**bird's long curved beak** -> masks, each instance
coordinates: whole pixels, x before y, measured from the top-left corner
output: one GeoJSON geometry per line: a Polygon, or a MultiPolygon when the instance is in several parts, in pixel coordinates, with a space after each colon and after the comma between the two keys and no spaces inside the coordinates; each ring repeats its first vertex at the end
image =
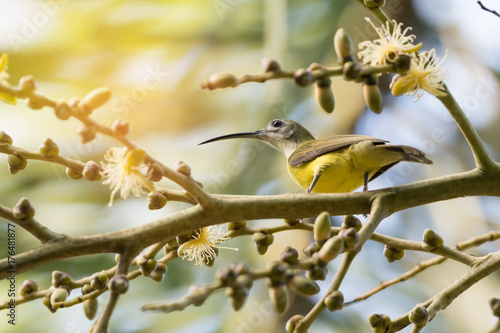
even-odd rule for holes
{"type": "Polygon", "coordinates": [[[244,132],[225,135],[213,138],[202,142],[197,145],[202,145],[208,143],[216,141],[224,140],[228,139],[243,138],[262,139],[262,136],[266,134],[265,133],[264,130],[257,130],[259,131],[249,132],[244,132]]]}

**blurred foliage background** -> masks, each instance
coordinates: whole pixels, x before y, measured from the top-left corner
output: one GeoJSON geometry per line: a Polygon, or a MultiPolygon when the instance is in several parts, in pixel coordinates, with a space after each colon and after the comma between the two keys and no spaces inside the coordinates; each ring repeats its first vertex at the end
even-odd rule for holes
{"type": "MultiPolygon", "coordinates": [[[[387,96],[390,77],[381,77],[380,86],[385,94],[384,111],[378,116],[365,109],[360,85],[337,78],[332,81],[337,106],[333,115],[325,116],[315,102],[313,88],[298,88],[289,81],[246,84],[235,89],[208,91],[199,89],[201,80],[214,72],[228,72],[238,75],[261,72],[261,58],[276,58],[285,69],[305,68],[313,61],[330,67],[337,63],[332,43],[334,33],[340,26],[350,33],[355,44],[377,36],[363,18],[370,13],[353,0],[210,0],[157,1],[91,0],[86,1],[22,0],[0,2],[0,50],[10,53],[9,71],[13,85],[25,74],[35,75],[40,92],[54,98],[82,97],[97,86],[110,86],[114,98],[92,116],[107,125],[117,118],[129,119],[133,128],[130,137],[157,158],[170,165],[180,158],[192,167],[194,176],[211,192],[237,194],[272,194],[300,191],[287,175],[283,155],[261,144],[236,140],[198,147],[196,143],[221,134],[260,129],[275,117],[300,121],[318,137],[347,133],[370,135],[401,144],[409,144],[423,150],[435,161],[433,166],[398,165],[370,185],[374,189],[469,170],[474,164],[465,141],[443,106],[433,96],[425,95],[415,104],[410,97],[387,96]]],[[[191,284],[211,283],[215,271],[233,261],[244,261],[255,268],[275,259],[288,243],[300,250],[311,241],[310,235],[299,232],[279,235],[267,254],[259,257],[249,237],[232,240],[227,245],[240,248],[239,252],[222,250],[214,268],[200,267],[178,260],[168,265],[168,273],[161,285],[145,277],[134,280],[112,319],[111,332],[281,332],[290,315],[308,312],[315,298],[295,298],[283,317],[271,310],[264,282],[256,283],[243,310],[235,314],[222,294],[214,295],[204,306],[170,314],[140,313],[140,305],[183,296],[191,284]]],[[[389,0],[385,8],[390,17],[411,27],[426,51],[436,47],[440,59],[449,51],[445,65],[451,72],[446,82],[474,124],[494,157],[500,158],[498,75],[500,68],[500,44],[495,42],[500,28],[500,18],[481,10],[475,1],[389,0]]],[[[74,235],[94,234],[138,225],[187,207],[173,202],[159,212],[147,211],[145,199],[118,200],[111,209],[106,206],[111,191],[97,182],[73,181],[66,177],[62,167],[31,161],[27,169],[14,176],[8,174],[6,156],[0,156],[0,203],[11,207],[25,195],[36,208],[37,219],[53,230],[74,235]]],[[[419,241],[425,228],[434,228],[449,246],[499,227],[499,198],[465,198],[412,209],[388,218],[379,228],[380,233],[419,241]]],[[[468,269],[459,263],[448,262],[333,315],[325,313],[312,327],[310,332],[368,332],[367,315],[377,312],[396,318],[459,278],[468,269]]],[[[20,103],[17,107],[0,103],[0,128],[9,134],[17,146],[35,150],[47,136],[58,144],[63,155],[79,159],[101,161],[104,152],[117,143],[102,137],[82,146],[76,134],[79,123],[73,119],[62,123],[50,110],[32,111],[20,103]]],[[[469,290],[431,322],[425,332],[484,332],[494,324],[487,301],[499,293],[500,274],[495,273],[469,290]]],[[[355,261],[341,288],[348,301],[387,279],[395,277],[431,256],[421,253],[407,253],[402,261],[390,264],[384,258],[381,245],[370,241],[355,261]]],[[[51,314],[38,300],[18,307],[15,329],[0,319],[1,332],[45,330],[70,333],[87,332],[91,325],[78,306],[51,314]]],[[[72,259],[48,265],[17,276],[18,287],[27,278],[38,281],[42,289],[50,286],[50,272],[57,268],[78,279],[114,265],[113,254],[72,259]]],[[[17,228],[17,253],[38,245],[33,238],[17,228]]],[[[481,255],[498,249],[493,243],[472,251],[481,255]]],[[[251,225],[270,225],[281,221],[253,221],[251,225]]],[[[496,1],[483,1],[486,6],[500,10],[496,1]]],[[[0,244],[5,244],[6,227],[1,227],[0,244]]],[[[336,260],[328,269],[333,272],[338,264],[336,260]]],[[[5,291],[6,281],[0,281],[0,290],[5,291]]]]}

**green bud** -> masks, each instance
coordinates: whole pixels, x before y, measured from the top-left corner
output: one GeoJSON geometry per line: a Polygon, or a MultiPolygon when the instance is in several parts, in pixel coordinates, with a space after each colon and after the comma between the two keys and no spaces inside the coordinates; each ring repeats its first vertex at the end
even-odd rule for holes
{"type": "Polygon", "coordinates": [[[287,332],[288,333],[294,333],[296,327],[304,317],[301,315],[294,315],[288,320],[285,327],[287,332]]]}
{"type": "Polygon", "coordinates": [[[271,301],[271,302],[278,313],[284,313],[286,309],[287,305],[287,297],[285,289],[282,285],[278,286],[275,286],[268,288],[269,297],[271,301]]]}
{"type": "Polygon", "coordinates": [[[111,124],[111,129],[114,135],[119,136],[126,136],[130,131],[130,122],[126,120],[122,119],[117,119],[111,124]]]}
{"type": "Polygon", "coordinates": [[[0,144],[3,144],[12,145],[13,141],[11,137],[3,131],[0,131],[0,144]]]}
{"type": "Polygon", "coordinates": [[[381,113],[383,106],[383,100],[382,95],[378,86],[376,82],[377,82],[376,76],[372,75],[372,78],[364,81],[363,84],[363,94],[365,102],[368,108],[377,114],[381,113]]]}
{"type": "Polygon", "coordinates": [[[328,272],[326,266],[318,265],[313,265],[307,272],[308,279],[309,278],[313,280],[321,280],[321,281],[325,280],[326,276],[328,272]]]}
{"type": "Polygon", "coordinates": [[[71,108],[67,102],[66,101],[61,99],[62,100],[57,101],[57,102],[54,108],[56,116],[60,119],[62,120],[66,120],[70,118],[72,114],[72,112],[71,108]]]}
{"type": "Polygon", "coordinates": [[[493,315],[500,318],[500,299],[494,297],[489,300],[490,307],[492,310],[493,315]]]}
{"type": "Polygon", "coordinates": [[[162,193],[158,192],[150,192],[147,197],[148,209],[153,210],[161,209],[162,208],[166,205],[167,201],[167,199],[162,193]]]}
{"type": "Polygon", "coordinates": [[[390,328],[391,324],[391,318],[384,314],[371,314],[368,319],[372,329],[374,333],[383,333],[387,332],[390,328]]]}
{"type": "Polygon", "coordinates": [[[29,280],[24,280],[19,290],[19,295],[22,297],[26,296],[33,292],[38,291],[38,285],[36,282],[29,280]]]}
{"type": "Polygon", "coordinates": [[[336,31],[333,42],[336,54],[337,54],[338,62],[339,65],[342,65],[347,62],[353,60],[352,53],[353,48],[353,43],[351,38],[347,32],[341,28],[336,31]]]}
{"type": "Polygon", "coordinates": [[[180,160],[177,160],[174,166],[174,170],[177,172],[182,174],[186,176],[190,176],[191,174],[191,169],[189,165],[188,165],[184,162],[180,160]]]}
{"type": "Polygon", "coordinates": [[[51,295],[50,300],[52,306],[56,303],[63,302],[67,299],[68,295],[68,291],[67,289],[62,287],[57,287],[59,288],[55,288],[51,295]]]}
{"type": "Polygon", "coordinates": [[[129,281],[126,275],[121,274],[123,275],[119,275],[115,276],[110,280],[109,289],[111,292],[119,294],[123,294],[127,292],[129,285],[129,281]]]}
{"type": "Polygon", "coordinates": [[[156,268],[148,277],[157,282],[161,282],[163,279],[167,271],[167,269],[166,265],[160,262],[158,262],[156,268]]]}
{"type": "Polygon", "coordinates": [[[326,296],[324,302],[325,306],[331,311],[334,311],[342,309],[344,302],[344,297],[341,291],[334,291],[326,296]]]}
{"type": "Polygon", "coordinates": [[[90,281],[90,286],[94,289],[98,290],[103,289],[106,285],[108,281],[108,276],[105,272],[101,272],[99,273],[95,273],[91,276],[90,281]]]}
{"type": "Polygon", "coordinates": [[[57,270],[52,272],[52,285],[57,288],[58,287],[64,286],[69,289],[72,283],[72,281],[71,277],[66,273],[61,271],[57,271],[57,270]]]}
{"type": "Polygon", "coordinates": [[[66,173],[68,177],[74,180],[77,180],[82,178],[83,177],[81,173],[72,168],[68,167],[66,169],[66,173]]]}
{"type": "Polygon", "coordinates": [[[283,284],[287,270],[287,266],[284,264],[278,261],[272,261],[267,264],[267,269],[269,273],[268,275],[270,284],[272,286],[279,285],[283,284]]]}
{"type": "Polygon", "coordinates": [[[279,260],[282,262],[292,265],[298,262],[298,254],[297,250],[289,246],[287,246],[279,256],[279,260]]]}
{"type": "Polygon", "coordinates": [[[314,232],[314,240],[317,242],[325,241],[330,237],[331,231],[330,227],[332,222],[331,217],[329,213],[325,211],[320,214],[316,219],[314,225],[313,234],[314,232]]]}
{"type": "Polygon", "coordinates": [[[339,233],[339,237],[341,237],[344,242],[344,245],[346,249],[350,249],[355,246],[358,241],[359,237],[359,236],[355,228],[351,228],[347,229],[342,229],[339,233]]]}
{"type": "Polygon", "coordinates": [[[13,154],[9,154],[7,159],[9,171],[11,174],[15,174],[19,171],[23,170],[27,167],[28,163],[28,161],[22,157],[18,155],[13,154]]]}
{"type": "Polygon", "coordinates": [[[322,86],[318,84],[317,84],[315,88],[315,95],[319,105],[325,113],[329,114],[333,112],[335,107],[335,101],[334,97],[333,92],[330,86],[322,86]]]}
{"type": "Polygon", "coordinates": [[[318,243],[315,242],[310,244],[306,247],[305,247],[303,251],[306,256],[310,257],[315,253],[319,251],[321,247],[318,243]]]}
{"type": "Polygon", "coordinates": [[[90,298],[92,299],[85,300],[83,303],[83,307],[84,313],[88,320],[92,320],[95,318],[98,308],[98,300],[95,298],[90,298]]]}
{"type": "Polygon", "coordinates": [[[250,273],[250,271],[249,267],[245,264],[241,262],[236,262],[238,263],[233,263],[229,265],[229,268],[237,275],[242,275],[250,273]]]}
{"type": "Polygon", "coordinates": [[[305,277],[301,275],[295,274],[291,280],[287,282],[287,285],[293,290],[299,293],[306,295],[313,295],[317,294],[320,290],[320,289],[316,282],[305,277]]]}
{"type": "Polygon", "coordinates": [[[39,151],[42,156],[47,157],[54,157],[59,155],[59,148],[55,142],[51,139],[50,138],[46,138],[42,143],[39,148],[39,151]]]}
{"type": "Polygon", "coordinates": [[[35,213],[34,207],[31,204],[27,198],[23,197],[16,204],[13,208],[13,216],[17,219],[21,220],[25,220],[30,219],[34,217],[35,213]]]}
{"type": "Polygon", "coordinates": [[[410,313],[409,314],[409,318],[410,322],[411,322],[418,327],[424,327],[426,326],[429,319],[429,314],[426,308],[423,306],[417,305],[419,306],[414,307],[410,313]]]}
{"type": "Polygon", "coordinates": [[[441,236],[432,230],[427,228],[424,232],[423,241],[424,248],[429,251],[431,251],[444,245],[444,242],[441,236]]]}
{"type": "Polygon", "coordinates": [[[246,275],[239,275],[236,279],[234,285],[237,287],[241,287],[249,290],[250,289],[253,287],[253,280],[250,276],[245,274],[246,275]]]}
{"type": "Polygon", "coordinates": [[[207,88],[211,90],[222,88],[235,87],[237,86],[237,80],[235,76],[231,74],[222,73],[218,73],[210,76],[207,80],[204,87],[202,84],[202,88],[207,88]]]}
{"type": "Polygon", "coordinates": [[[235,272],[231,269],[227,267],[225,268],[219,269],[215,274],[215,279],[220,282],[223,286],[228,286],[232,285],[234,281],[235,281],[237,276],[235,272]]]}
{"type": "Polygon", "coordinates": [[[46,296],[42,298],[42,304],[48,308],[50,312],[55,313],[56,311],[56,309],[54,309],[51,302],[51,298],[48,296],[46,296]]]}
{"type": "Polygon", "coordinates": [[[25,102],[26,106],[34,110],[38,110],[42,109],[45,105],[40,99],[32,98],[33,97],[29,97],[25,99],[25,102]]]}
{"type": "Polygon", "coordinates": [[[260,254],[262,255],[266,253],[269,246],[273,243],[275,237],[271,234],[267,234],[263,232],[259,231],[261,232],[257,232],[252,235],[252,238],[255,243],[257,249],[260,254]]]}
{"type": "Polygon", "coordinates": [[[246,301],[248,295],[248,291],[246,288],[242,288],[240,287],[236,288],[228,287],[225,291],[226,296],[229,298],[229,301],[231,305],[235,311],[239,311],[242,308],[246,301]]]}
{"type": "Polygon", "coordinates": [[[140,269],[142,274],[146,277],[147,277],[156,269],[157,265],[157,261],[155,259],[145,258],[144,256],[140,256],[142,257],[146,259],[146,260],[141,262],[140,264],[138,261],[138,265],[140,269]]]}
{"type": "Polygon", "coordinates": [[[81,291],[83,296],[84,295],[94,291],[95,289],[90,286],[90,284],[86,284],[82,287],[81,291]]]}
{"type": "Polygon", "coordinates": [[[272,72],[280,72],[281,70],[279,63],[275,60],[265,58],[263,59],[262,60],[262,66],[265,73],[272,72]]]}
{"type": "Polygon", "coordinates": [[[294,76],[294,81],[297,86],[302,87],[306,87],[312,84],[314,80],[313,76],[310,72],[305,69],[299,69],[295,71],[294,76]]]}
{"type": "Polygon", "coordinates": [[[389,245],[385,245],[384,250],[384,255],[388,261],[390,263],[391,263],[397,260],[401,260],[404,256],[405,255],[405,251],[403,250],[388,246],[389,245]]]}
{"type": "Polygon", "coordinates": [[[354,81],[359,79],[362,71],[362,67],[361,64],[355,61],[347,61],[343,66],[342,71],[344,80],[349,81],[354,81]]]}
{"type": "Polygon", "coordinates": [[[111,96],[111,90],[107,87],[101,87],[93,90],[85,96],[83,100],[78,104],[78,107],[81,112],[86,115],[90,115],[92,111],[99,107],[109,100],[111,96]]]}
{"type": "Polygon", "coordinates": [[[361,229],[362,225],[361,221],[356,217],[352,215],[345,215],[343,219],[343,224],[342,222],[341,228],[345,229],[354,228],[358,231],[361,229]]]}
{"type": "Polygon", "coordinates": [[[333,260],[334,259],[342,252],[344,248],[344,244],[343,240],[339,237],[338,236],[334,236],[326,241],[326,242],[321,248],[318,253],[318,259],[325,263],[327,263],[333,260]]]}

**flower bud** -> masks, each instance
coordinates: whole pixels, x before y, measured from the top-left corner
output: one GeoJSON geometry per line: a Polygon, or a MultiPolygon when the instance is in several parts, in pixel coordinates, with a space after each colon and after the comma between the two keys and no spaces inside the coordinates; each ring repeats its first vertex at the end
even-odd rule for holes
{"type": "Polygon", "coordinates": [[[50,300],[52,306],[56,303],[63,302],[67,299],[68,295],[68,291],[66,288],[58,287],[60,288],[55,288],[51,295],[50,300]]]}
{"type": "Polygon", "coordinates": [[[184,175],[189,176],[191,175],[191,168],[185,162],[179,160],[175,163],[174,167],[174,170],[184,175]]]}
{"type": "Polygon", "coordinates": [[[93,289],[98,290],[103,289],[106,285],[108,281],[108,276],[106,273],[102,272],[98,273],[95,273],[91,276],[90,281],[90,285],[93,289]]]}
{"type": "Polygon", "coordinates": [[[234,281],[235,281],[237,276],[234,270],[230,269],[227,267],[218,270],[215,275],[215,279],[220,282],[223,286],[228,286],[232,285],[234,281]]]}
{"type": "Polygon", "coordinates": [[[13,141],[11,137],[3,131],[0,131],[0,144],[5,144],[12,145],[13,141]]]}
{"type": "Polygon", "coordinates": [[[111,129],[114,135],[119,136],[126,136],[130,131],[130,122],[126,120],[122,119],[117,119],[111,124],[111,129]]]}
{"type": "Polygon", "coordinates": [[[85,165],[83,169],[82,174],[84,178],[90,181],[99,181],[103,178],[100,172],[102,171],[102,167],[95,162],[93,161],[88,161],[85,165]]]}
{"type": "Polygon", "coordinates": [[[492,310],[493,315],[500,318],[500,299],[494,297],[489,300],[490,307],[492,310]]]}
{"type": "Polygon", "coordinates": [[[281,285],[283,284],[287,270],[287,266],[284,264],[278,261],[272,261],[267,264],[267,268],[269,272],[268,277],[268,287],[272,286],[281,285]]]}
{"type": "Polygon", "coordinates": [[[13,208],[13,215],[16,219],[23,220],[30,219],[34,217],[35,212],[34,208],[26,197],[22,197],[16,204],[13,208]]]}
{"type": "Polygon", "coordinates": [[[377,84],[377,80],[376,76],[372,76],[368,79],[363,82],[363,94],[367,107],[374,112],[378,114],[381,113],[383,106],[383,102],[382,95],[379,88],[377,84]]]}
{"type": "Polygon", "coordinates": [[[343,66],[342,71],[344,80],[349,81],[354,81],[359,79],[362,71],[362,67],[360,63],[355,61],[347,61],[343,66]]]}
{"type": "Polygon", "coordinates": [[[275,286],[268,288],[269,297],[273,306],[279,314],[280,313],[284,313],[286,309],[287,305],[287,297],[285,289],[282,285],[278,285],[280,286],[275,286]]]}
{"type": "Polygon", "coordinates": [[[317,283],[301,275],[297,274],[293,276],[291,280],[287,282],[287,285],[293,290],[299,293],[306,295],[313,295],[317,294],[320,290],[320,288],[317,284],[317,283]]]}
{"type": "Polygon", "coordinates": [[[72,281],[70,276],[66,273],[61,271],[52,271],[52,285],[57,288],[58,287],[65,286],[69,289],[71,285],[72,281]]]}
{"type": "Polygon", "coordinates": [[[342,309],[344,302],[344,297],[341,291],[334,291],[326,296],[324,302],[325,306],[331,311],[334,311],[342,309]]]}
{"type": "Polygon", "coordinates": [[[147,174],[150,175],[149,178],[152,182],[156,182],[160,181],[163,177],[163,173],[160,166],[159,166],[157,162],[156,162],[152,164],[154,165],[149,164],[149,168],[147,174]]]}
{"type": "Polygon", "coordinates": [[[364,5],[369,8],[382,7],[385,5],[385,0],[364,0],[364,5]]]}
{"type": "Polygon", "coordinates": [[[153,210],[161,209],[162,208],[166,205],[167,201],[167,199],[162,193],[158,192],[150,192],[147,196],[148,209],[153,210]]]}
{"type": "Polygon", "coordinates": [[[29,280],[24,280],[19,290],[19,295],[22,297],[26,296],[33,292],[38,291],[38,285],[36,282],[29,280]]]}
{"type": "Polygon", "coordinates": [[[78,106],[81,100],[79,98],[75,97],[71,97],[68,102],[68,104],[70,107],[75,109],[79,107],[78,106]]]}
{"type": "Polygon", "coordinates": [[[247,274],[243,274],[245,275],[239,275],[236,279],[234,285],[237,286],[242,287],[247,289],[251,289],[253,285],[253,279],[247,274]]]}
{"type": "Polygon", "coordinates": [[[391,263],[397,260],[401,260],[404,256],[406,251],[385,245],[384,250],[384,255],[389,263],[391,263]]]}
{"type": "Polygon", "coordinates": [[[52,313],[55,313],[56,311],[57,310],[52,307],[51,298],[48,296],[46,296],[42,298],[42,304],[48,308],[52,313]]]}
{"type": "Polygon", "coordinates": [[[304,87],[311,85],[313,83],[314,79],[313,75],[308,71],[305,69],[299,69],[295,71],[294,76],[294,81],[297,86],[304,87]]]}
{"type": "Polygon", "coordinates": [[[236,87],[237,85],[237,80],[235,76],[231,74],[221,73],[211,75],[207,80],[206,83],[206,87],[210,90],[218,89],[221,88],[236,87]]]}
{"type": "Polygon", "coordinates": [[[239,311],[243,306],[244,305],[248,295],[248,290],[245,288],[238,287],[238,288],[227,287],[225,291],[226,296],[229,298],[229,301],[231,305],[235,311],[239,311]]]}
{"type": "Polygon", "coordinates": [[[336,31],[333,42],[334,44],[335,51],[337,55],[339,65],[342,65],[347,62],[353,60],[352,52],[353,48],[353,43],[351,38],[347,32],[341,28],[336,31]]]}
{"type": "Polygon", "coordinates": [[[33,75],[28,75],[20,78],[19,83],[19,89],[26,93],[27,92],[32,92],[36,90],[37,88],[35,80],[33,75]]]}
{"type": "Polygon", "coordinates": [[[320,106],[325,113],[329,114],[333,112],[335,107],[335,101],[333,93],[331,87],[331,81],[327,79],[328,84],[319,83],[320,81],[316,84],[315,91],[315,96],[320,106]]]}
{"type": "Polygon", "coordinates": [[[39,100],[31,97],[29,97],[25,99],[25,104],[30,108],[34,110],[38,110],[42,109],[45,105],[44,103],[39,100]]]}
{"type": "Polygon", "coordinates": [[[158,262],[156,268],[148,277],[157,282],[161,282],[167,272],[167,266],[164,264],[160,262],[158,262]]]}
{"type": "Polygon", "coordinates": [[[353,215],[345,215],[343,219],[343,224],[342,222],[341,228],[344,229],[355,228],[357,232],[358,231],[361,229],[362,225],[361,221],[358,218],[353,215]]]}
{"type": "Polygon", "coordinates": [[[344,243],[340,237],[336,236],[334,236],[326,241],[326,242],[321,248],[318,253],[318,257],[322,262],[327,263],[331,261],[337,257],[343,250],[344,246],[344,243]]]}
{"type": "Polygon", "coordinates": [[[96,129],[92,126],[82,126],[78,129],[78,133],[80,137],[80,142],[83,144],[85,144],[94,140],[96,136],[96,129]]]}
{"type": "Polygon", "coordinates": [[[310,257],[315,253],[319,251],[321,247],[318,243],[315,242],[310,244],[306,247],[305,247],[303,251],[306,256],[310,257]]]}
{"type": "Polygon", "coordinates": [[[154,259],[148,258],[143,255],[141,255],[137,257],[136,262],[140,269],[142,274],[147,277],[156,269],[157,265],[157,261],[154,259]]]}
{"type": "Polygon", "coordinates": [[[346,249],[350,249],[355,246],[359,238],[359,236],[355,228],[350,228],[348,229],[342,229],[339,233],[339,237],[341,237],[344,242],[344,245],[346,249]]]}
{"type": "Polygon", "coordinates": [[[313,280],[321,280],[321,281],[325,280],[326,276],[328,272],[326,266],[322,265],[313,265],[307,272],[307,277],[313,280]]]}
{"type": "Polygon", "coordinates": [[[300,322],[304,317],[301,315],[294,315],[288,320],[285,327],[287,332],[288,333],[293,333],[295,332],[295,328],[300,322]]]}
{"type": "Polygon", "coordinates": [[[50,138],[46,138],[42,143],[39,148],[39,150],[40,154],[44,157],[51,157],[58,156],[59,152],[59,148],[55,142],[51,139],[50,138]]]}
{"type": "Polygon", "coordinates": [[[68,167],[66,169],[66,173],[68,177],[74,180],[77,180],[82,178],[83,177],[81,173],[72,168],[68,167]]]}
{"type": "Polygon", "coordinates": [[[121,274],[123,275],[119,275],[115,276],[110,280],[109,289],[111,292],[119,294],[123,294],[127,292],[129,285],[129,281],[126,275],[121,274]]]}
{"type": "Polygon", "coordinates": [[[84,313],[88,320],[92,320],[95,318],[98,308],[98,300],[95,298],[90,298],[92,299],[85,300],[83,303],[83,307],[84,313]]]}
{"type": "Polygon", "coordinates": [[[415,307],[414,307],[410,313],[409,314],[409,321],[411,322],[418,327],[424,327],[426,326],[429,319],[429,314],[427,310],[424,306],[419,305],[415,307]]]}
{"type": "Polygon", "coordinates": [[[374,333],[383,333],[387,332],[390,328],[391,324],[391,318],[384,314],[371,314],[368,319],[372,329],[374,333]]]}
{"type": "Polygon", "coordinates": [[[313,234],[314,232],[314,240],[317,242],[325,241],[330,237],[331,231],[330,227],[332,222],[330,214],[326,211],[320,214],[316,219],[314,225],[313,234]]]}
{"type": "Polygon", "coordinates": [[[269,246],[273,243],[275,237],[271,234],[266,234],[263,232],[257,232],[253,234],[252,238],[255,243],[257,249],[260,254],[262,255],[266,253],[269,246]]]}
{"type": "Polygon", "coordinates": [[[55,113],[58,118],[62,120],[66,120],[70,118],[72,114],[71,108],[68,103],[65,100],[62,99],[58,100],[54,108],[55,113]]]}
{"type": "Polygon", "coordinates": [[[282,262],[287,263],[292,265],[298,262],[298,254],[297,250],[289,246],[287,246],[279,256],[279,260],[282,262]]]}
{"type": "Polygon", "coordinates": [[[9,154],[7,159],[9,172],[12,174],[16,174],[19,171],[23,170],[27,167],[28,163],[28,161],[22,157],[18,155],[13,154],[9,154]]]}
{"type": "Polygon", "coordinates": [[[424,249],[431,251],[444,245],[444,242],[441,236],[432,230],[430,229],[425,229],[423,239],[424,249]]]}
{"type": "Polygon", "coordinates": [[[85,284],[81,289],[82,296],[83,295],[85,295],[89,293],[94,291],[95,289],[90,286],[90,284],[85,284]]]}
{"type": "Polygon", "coordinates": [[[101,87],[93,90],[85,96],[83,100],[79,104],[78,102],[78,107],[81,112],[86,115],[90,115],[91,112],[102,105],[107,101],[108,101],[111,96],[111,90],[107,87],[101,87]]]}
{"type": "Polygon", "coordinates": [[[272,72],[280,72],[281,70],[279,63],[275,60],[265,58],[263,59],[262,60],[262,66],[265,73],[272,72]]]}

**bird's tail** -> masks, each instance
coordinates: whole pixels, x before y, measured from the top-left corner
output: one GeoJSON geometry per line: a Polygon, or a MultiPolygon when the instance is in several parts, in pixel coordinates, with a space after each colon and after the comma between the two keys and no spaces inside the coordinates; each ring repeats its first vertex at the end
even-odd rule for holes
{"type": "Polygon", "coordinates": [[[433,162],[425,156],[425,153],[413,147],[404,145],[383,145],[378,147],[394,152],[398,153],[401,157],[400,161],[418,162],[416,163],[432,164],[433,162]]]}

